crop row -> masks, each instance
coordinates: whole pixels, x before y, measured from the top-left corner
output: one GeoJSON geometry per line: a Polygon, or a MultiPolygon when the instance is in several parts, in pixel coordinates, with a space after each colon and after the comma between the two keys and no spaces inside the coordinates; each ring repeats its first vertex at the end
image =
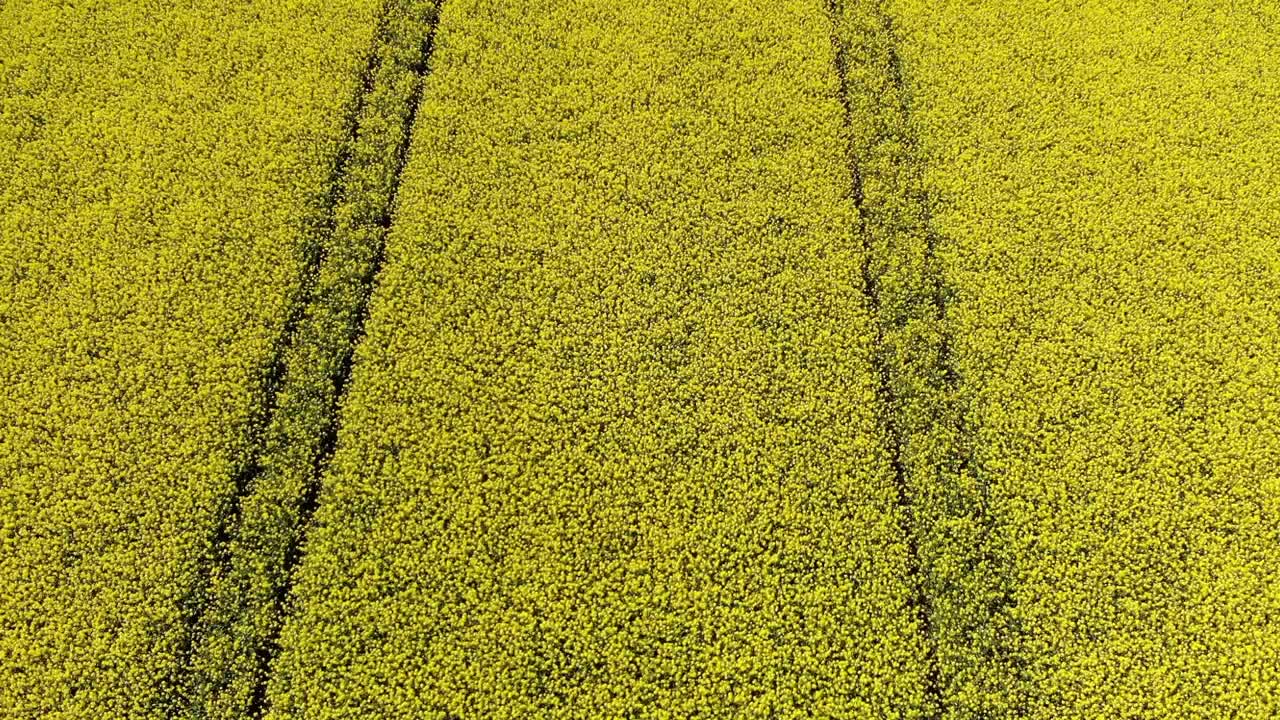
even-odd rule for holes
{"type": "Polygon", "coordinates": [[[821,3],[514,1],[446,3],[388,249],[341,418],[341,433],[296,578],[297,611],[287,620],[269,691],[270,717],[799,717],[920,717],[926,712],[926,666],[898,494],[886,448],[873,357],[873,319],[867,310],[828,17],[821,3]]]}
{"type": "Polygon", "coordinates": [[[0,404],[0,707],[5,717],[170,718],[183,710],[192,624],[207,600],[207,577],[241,480],[252,460],[283,328],[301,292],[301,279],[325,232],[332,173],[379,9],[369,0],[337,2],[293,1],[221,4],[16,2],[0,5],[0,358],[4,391],[0,404]]]}

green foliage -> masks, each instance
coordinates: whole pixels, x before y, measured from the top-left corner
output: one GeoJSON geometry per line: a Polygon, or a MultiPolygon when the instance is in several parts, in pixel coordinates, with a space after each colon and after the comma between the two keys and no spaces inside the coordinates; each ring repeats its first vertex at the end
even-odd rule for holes
{"type": "Polygon", "coordinates": [[[947,311],[976,476],[985,490],[996,559],[1013,581],[1003,645],[1007,692],[980,714],[981,676],[952,688],[957,716],[1052,718],[1271,718],[1280,713],[1280,396],[1277,374],[1280,279],[1274,150],[1280,137],[1280,54],[1274,6],[1195,1],[1071,2],[988,0],[978,3],[893,0],[887,3],[899,37],[923,175],[944,274],[957,296],[947,311]]]}
{"type": "Polygon", "coordinates": [[[282,1],[233,3],[7,2],[0,5],[0,371],[6,389],[0,402],[0,706],[7,717],[76,718],[170,718],[182,703],[183,667],[190,648],[189,624],[202,604],[214,537],[228,512],[261,421],[262,389],[304,265],[318,240],[332,167],[377,11],[371,2],[282,1]]]}
{"type": "Polygon", "coordinates": [[[614,1],[446,3],[397,216],[342,418],[342,435],[308,540],[270,689],[271,717],[922,717],[925,672],[896,491],[880,426],[870,318],[866,308],[827,16],[819,3],[665,2],[622,6],[614,1]]]}

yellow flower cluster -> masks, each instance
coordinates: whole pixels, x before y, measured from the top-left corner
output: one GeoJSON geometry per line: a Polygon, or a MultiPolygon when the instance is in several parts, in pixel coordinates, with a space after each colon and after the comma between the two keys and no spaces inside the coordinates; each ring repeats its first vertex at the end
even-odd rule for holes
{"type": "Polygon", "coordinates": [[[0,716],[28,718],[161,718],[182,712],[191,623],[204,602],[215,537],[235,503],[236,480],[250,460],[265,382],[307,258],[314,251],[347,106],[355,95],[378,9],[371,0],[281,0],[228,3],[38,2],[0,3],[0,374],[5,388],[0,397],[0,716]]]}
{"type": "Polygon", "coordinates": [[[972,469],[986,495],[997,565],[1012,583],[1004,614],[1005,695],[994,699],[970,679],[951,688],[953,717],[1096,718],[1273,718],[1280,714],[1280,274],[1280,165],[1274,160],[1280,143],[1280,41],[1275,4],[1153,0],[1064,3],[1047,0],[886,1],[897,34],[941,265],[955,298],[948,307],[953,359],[974,450],[972,469]]]}
{"type": "Polygon", "coordinates": [[[874,320],[867,311],[829,18],[821,2],[507,0],[446,3],[382,274],[341,417],[341,435],[294,585],[297,607],[286,623],[268,694],[271,718],[924,717],[926,667],[896,489],[883,435],[873,356],[874,320]]]}

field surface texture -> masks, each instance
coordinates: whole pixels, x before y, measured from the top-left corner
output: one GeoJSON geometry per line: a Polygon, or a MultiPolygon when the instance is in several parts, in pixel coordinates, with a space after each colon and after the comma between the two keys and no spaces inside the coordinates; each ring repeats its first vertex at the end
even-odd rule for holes
{"type": "Polygon", "coordinates": [[[827,15],[819,3],[671,2],[621,13],[614,2],[478,2],[446,4],[387,253],[342,419],[343,428],[298,578],[299,611],[287,626],[270,696],[274,717],[620,717],[638,713],[859,716],[883,707],[916,716],[922,703],[923,647],[915,619],[896,489],[878,420],[872,321],[866,310],[827,15]]]}
{"type": "Polygon", "coordinates": [[[0,718],[154,719],[858,718],[940,720],[1257,719],[1280,717],[1280,170],[1280,7],[1204,0],[697,0],[239,0],[233,3],[0,0],[0,554],[0,718]]]}

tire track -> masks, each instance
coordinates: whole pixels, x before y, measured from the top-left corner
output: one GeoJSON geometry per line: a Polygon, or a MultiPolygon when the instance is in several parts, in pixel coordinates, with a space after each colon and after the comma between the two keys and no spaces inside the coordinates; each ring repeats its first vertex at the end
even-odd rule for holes
{"type": "Polygon", "coordinates": [[[262,408],[253,431],[258,451],[236,481],[236,504],[215,540],[210,586],[193,628],[187,685],[193,718],[260,717],[264,713],[270,666],[278,650],[277,637],[288,609],[293,571],[300,560],[307,526],[319,500],[321,479],[336,442],[340,409],[383,256],[432,46],[439,8],[437,0],[390,0],[382,9],[359,91],[347,121],[348,135],[336,161],[321,237],[326,239],[310,251],[299,300],[288,320],[265,383],[262,408]]]}
{"type": "Polygon", "coordinates": [[[876,363],[885,423],[915,578],[915,609],[930,658],[927,694],[936,718],[1003,717],[1016,714],[1016,703],[990,699],[1013,697],[1009,679],[1016,676],[1008,645],[1016,630],[1008,617],[1013,606],[1009,570],[994,551],[994,522],[989,509],[988,489],[974,461],[973,437],[963,400],[962,381],[953,361],[953,335],[947,316],[953,297],[938,257],[940,238],[932,226],[918,140],[911,126],[909,98],[891,18],[877,1],[826,0],[833,27],[832,42],[850,145],[851,192],[859,214],[858,231],[864,242],[863,285],[877,326],[876,363]],[[851,72],[851,62],[865,63],[860,72],[851,72]]]}

